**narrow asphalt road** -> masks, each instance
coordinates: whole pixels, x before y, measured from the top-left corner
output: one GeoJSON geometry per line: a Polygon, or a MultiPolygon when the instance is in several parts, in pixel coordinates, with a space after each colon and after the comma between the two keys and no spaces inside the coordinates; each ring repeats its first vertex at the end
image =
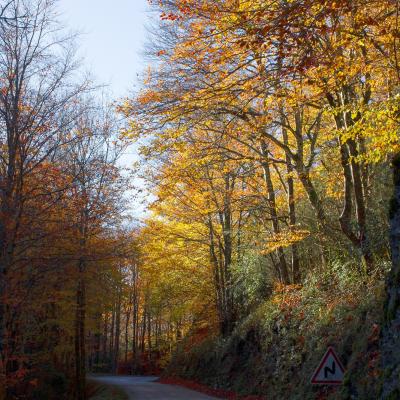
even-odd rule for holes
{"type": "Polygon", "coordinates": [[[178,386],[156,383],[157,377],[124,376],[123,376],[90,376],[90,379],[101,383],[121,387],[128,395],[130,400],[216,400],[216,398],[178,386]]]}

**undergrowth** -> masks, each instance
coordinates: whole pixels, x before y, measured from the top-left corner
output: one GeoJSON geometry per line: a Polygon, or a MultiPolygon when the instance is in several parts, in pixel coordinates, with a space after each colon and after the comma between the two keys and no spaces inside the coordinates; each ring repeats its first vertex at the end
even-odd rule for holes
{"type": "Polygon", "coordinates": [[[87,387],[87,398],[90,400],[128,400],[127,394],[121,389],[117,387],[100,384],[93,381],[89,381],[87,387]]]}
{"type": "Polygon", "coordinates": [[[261,395],[268,399],[318,400],[327,399],[348,399],[375,400],[379,397],[382,373],[380,366],[379,340],[384,296],[384,282],[378,275],[367,277],[361,275],[357,267],[349,264],[333,263],[327,271],[311,274],[303,285],[276,286],[273,295],[236,326],[232,335],[227,338],[209,338],[191,349],[183,342],[166,371],[168,375],[197,380],[212,387],[235,391],[241,395],[261,395]],[[311,378],[328,346],[333,346],[346,368],[344,384],[338,387],[311,386],[311,378]]]}

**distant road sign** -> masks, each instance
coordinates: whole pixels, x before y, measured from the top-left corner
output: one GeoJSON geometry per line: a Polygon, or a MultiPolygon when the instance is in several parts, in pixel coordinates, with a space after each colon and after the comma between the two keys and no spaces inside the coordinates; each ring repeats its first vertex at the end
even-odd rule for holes
{"type": "Polygon", "coordinates": [[[318,367],[315,371],[311,380],[312,385],[313,384],[340,385],[343,381],[345,370],[332,347],[329,347],[327,351],[323,357],[318,367]]]}

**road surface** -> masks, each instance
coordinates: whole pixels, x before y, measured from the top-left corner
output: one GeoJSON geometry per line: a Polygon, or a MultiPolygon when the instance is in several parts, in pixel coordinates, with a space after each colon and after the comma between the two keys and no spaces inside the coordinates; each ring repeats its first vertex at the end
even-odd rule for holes
{"type": "Polygon", "coordinates": [[[158,378],[154,377],[123,376],[90,376],[90,380],[96,381],[101,383],[121,387],[128,395],[130,400],[216,400],[216,398],[178,386],[162,384],[155,382],[158,378]]]}

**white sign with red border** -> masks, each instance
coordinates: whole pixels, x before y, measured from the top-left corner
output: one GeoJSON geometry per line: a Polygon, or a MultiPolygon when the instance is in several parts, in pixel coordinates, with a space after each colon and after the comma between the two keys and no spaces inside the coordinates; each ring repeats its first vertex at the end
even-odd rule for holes
{"type": "Polygon", "coordinates": [[[342,384],[345,371],[343,366],[332,347],[329,347],[327,351],[323,357],[318,367],[315,371],[312,377],[311,382],[312,384],[327,385],[338,385],[342,384]]]}

